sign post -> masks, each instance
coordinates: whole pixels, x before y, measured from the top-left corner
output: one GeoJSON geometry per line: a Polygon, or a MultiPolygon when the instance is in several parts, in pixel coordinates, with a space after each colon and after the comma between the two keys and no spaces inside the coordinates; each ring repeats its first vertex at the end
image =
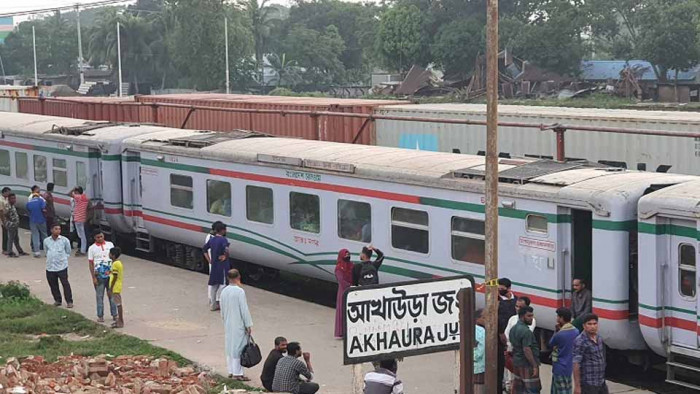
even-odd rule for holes
{"type": "Polygon", "coordinates": [[[353,393],[362,394],[363,379],[361,365],[365,362],[373,362],[444,351],[458,351],[460,363],[459,371],[460,394],[471,393],[473,366],[474,323],[473,319],[474,303],[474,280],[469,276],[454,277],[348,288],[344,296],[345,316],[344,365],[353,365],[353,393]]]}

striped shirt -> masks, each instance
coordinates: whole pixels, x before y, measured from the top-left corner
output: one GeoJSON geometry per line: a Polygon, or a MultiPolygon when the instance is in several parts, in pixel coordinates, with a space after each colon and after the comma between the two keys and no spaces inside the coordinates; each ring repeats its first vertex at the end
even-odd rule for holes
{"type": "Polygon", "coordinates": [[[87,221],[87,216],[88,206],[89,200],[85,194],[75,194],[73,198],[74,198],[74,202],[75,206],[73,214],[73,218],[74,222],[79,223],[83,223],[87,221]]]}
{"type": "Polygon", "coordinates": [[[382,368],[378,368],[374,371],[370,372],[365,375],[365,383],[364,394],[403,394],[403,384],[392,371],[382,368]]]}

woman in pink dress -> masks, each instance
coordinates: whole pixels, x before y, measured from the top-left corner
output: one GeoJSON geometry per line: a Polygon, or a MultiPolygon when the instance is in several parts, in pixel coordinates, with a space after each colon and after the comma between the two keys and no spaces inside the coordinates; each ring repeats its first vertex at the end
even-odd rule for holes
{"type": "Polygon", "coordinates": [[[344,313],[345,309],[343,296],[346,289],[352,285],[352,274],[354,265],[350,260],[351,256],[347,249],[343,249],[339,251],[335,270],[335,274],[338,284],[338,288],[336,302],[335,333],[335,338],[340,339],[344,338],[344,313]]]}

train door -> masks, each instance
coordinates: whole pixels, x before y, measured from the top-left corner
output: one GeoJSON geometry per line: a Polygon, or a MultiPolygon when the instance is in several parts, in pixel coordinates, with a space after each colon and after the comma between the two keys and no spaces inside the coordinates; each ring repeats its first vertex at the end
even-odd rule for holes
{"type": "Polygon", "coordinates": [[[698,271],[697,267],[698,245],[696,238],[696,223],[692,221],[680,220],[671,220],[672,235],[670,237],[670,259],[669,270],[667,275],[670,305],[665,314],[665,324],[670,327],[672,345],[695,349],[698,349],[697,321],[698,313],[698,271]]]}
{"type": "Polygon", "coordinates": [[[592,290],[592,214],[590,211],[576,210],[572,210],[572,252],[571,256],[572,266],[572,272],[573,278],[582,279],[587,283],[588,288],[592,290]]]}

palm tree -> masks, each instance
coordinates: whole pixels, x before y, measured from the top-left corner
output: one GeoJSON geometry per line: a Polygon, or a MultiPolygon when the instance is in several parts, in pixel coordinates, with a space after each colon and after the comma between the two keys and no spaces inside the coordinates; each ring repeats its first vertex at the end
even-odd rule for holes
{"type": "Polygon", "coordinates": [[[293,60],[287,60],[286,55],[283,53],[281,57],[276,54],[270,54],[267,59],[271,67],[276,74],[275,81],[278,88],[286,83],[291,85],[295,85],[302,80],[299,74],[297,62],[293,60]]]}
{"type": "Polygon", "coordinates": [[[262,0],[259,4],[258,0],[244,0],[243,6],[250,21],[255,45],[255,50],[256,70],[258,74],[259,83],[263,84],[263,57],[265,53],[267,41],[270,34],[271,27],[274,22],[279,20],[278,9],[268,5],[269,0],[262,0]]]}

